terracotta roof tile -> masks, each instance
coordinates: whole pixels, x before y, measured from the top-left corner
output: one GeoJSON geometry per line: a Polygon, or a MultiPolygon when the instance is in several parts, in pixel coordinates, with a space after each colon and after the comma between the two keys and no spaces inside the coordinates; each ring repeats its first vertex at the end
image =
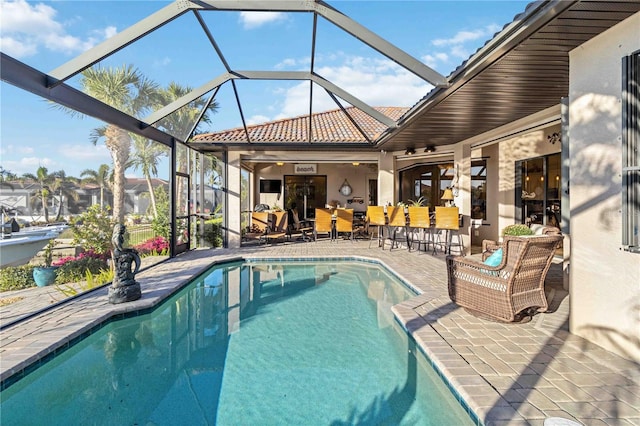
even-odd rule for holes
{"type": "MultiPolygon", "coordinates": [[[[325,143],[333,143],[337,142],[346,143],[352,142],[357,143],[367,142],[367,140],[341,109],[337,109],[318,113],[312,114],[312,142],[325,143]]],[[[308,135],[309,115],[304,115],[296,117],[247,126],[250,142],[308,142],[308,135]]],[[[362,111],[354,107],[344,108],[371,140],[375,140],[387,127],[362,111]]],[[[247,138],[243,127],[197,135],[193,138],[193,142],[247,142],[247,138]]],[[[409,109],[405,107],[374,107],[377,111],[396,121],[409,109]]]]}

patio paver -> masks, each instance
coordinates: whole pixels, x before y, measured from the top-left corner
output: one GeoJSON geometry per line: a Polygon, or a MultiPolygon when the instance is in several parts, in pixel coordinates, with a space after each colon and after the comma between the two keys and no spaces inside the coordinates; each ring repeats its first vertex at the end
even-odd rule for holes
{"type": "MultiPolygon", "coordinates": [[[[114,314],[137,310],[157,305],[168,295],[216,262],[240,258],[339,257],[349,256],[378,260],[410,285],[422,291],[421,295],[392,307],[400,323],[412,333],[420,348],[485,425],[542,425],[546,417],[561,417],[589,425],[640,425],[640,370],[637,365],[568,332],[568,293],[562,289],[560,264],[553,264],[546,283],[552,312],[537,315],[527,324],[500,324],[476,318],[452,303],[448,298],[445,256],[403,249],[385,250],[369,246],[369,241],[319,241],[306,243],[287,243],[237,249],[195,250],[141,272],[136,277],[142,286],[143,296],[141,300],[118,305],[108,304],[106,288],[97,290],[4,329],[0,334],[0,377],[3,381],[114,314]]],[[[0,319],[5,323],[16,315],[11,304],[0,308],[0,319]]],[[[37,298],[37,290],[29,290],[28,298],[37,298]]]]}

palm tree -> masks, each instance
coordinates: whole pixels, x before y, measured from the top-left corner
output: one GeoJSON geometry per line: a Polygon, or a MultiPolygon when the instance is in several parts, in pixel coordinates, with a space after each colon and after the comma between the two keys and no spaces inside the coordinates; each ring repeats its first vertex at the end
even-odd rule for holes
{"type": "MultiPolygon", "coordinates": [[[[145,77],[135,67],[123,65],[119,68],[103,68],[99,66],[87,69],[81,73],[80,84],[84,92],[97,99],[111,106],[132,116],[144,116],[153,106],[158,104],[158,85],[145,77]]],[[[113,192],[113,218],[118,222],[124,222],[125,171],[129,159],[131,144],[131,137],[128,132],[116,126],[110,124],[91,131],[90,140],[95,144],[103,138],[113,160],[113,173],[114,177],[113,192]]],[[[80,115],[77,111],[70,110],[62,106],[56,106],[67,111],[72,115],[80,115]]]]}
{"type": "Polygon", "coordinates": [[[53,185],[56,177],[55,173],[49,174],[48,169],[41,165],[37,170],[35,175],[30,173],[23,174],[22,178],[31,180],[37,183],[38,189],[31,197],[31,202],[41,202],[42,209],[42,213],[46,222],[49,222],[49,209],[48,211],[49,198],[51,195],[51,185],[53,185]]]}
{"type": "Polygon", "coordinates": [[[6,187],[11,190],[13,191],[14,190],[14,186],[9,182],[13,181],[18,180],[18,176],[0,166],[0,187],[6,187]]]}
{"type": "Polygon", "coordinates": [[[80,175],[83,179],[82,182],[94,184],[99,186],[100,190],[100,209],[102,210],[104,206],[104,194],[105,188],[110,187],[111,183],[110,179],[114,176],[111,173],[109,165],[105,164],[101,164],[97,170],[87,169],[83,170],[80,175]]]}
{"type": "Polygon", "coordinates": [[[65,197],[78,201],[79,196],[76,190],[79,179],[71,176],[66,176],[66,173],[62,170],[52,173],[54,178],[50,187],[52,195],[57,193],[58,199],[58,209],[56,213],[55,221],[59,221],[61,219],[62,215],[65,197]]]}
{"type": "MultiPolygon", "coordinates": [[[[204,99],[197,99],[166,117],[158,122],[159,128],[166,130],[167,133],[174,135],[183,139],[189,137],[188,133],[197,121],[200,114],[206,103],[204,99]]],[[[184,87],[175,82],[171,82],[168,87],[160,92],[160,96],[163,105],[168,104],[191,92],[192,88],[185,86],[184,87]]],[[[219,106],[215,100],[209,106],[193,132],[197,134],[200,124],[210,122],[209,113],[215,113],[219,106]]],[[[187,150],[178,150],[176,158],[177,164],[177,170],[183,172],[187,172],[187,159],[184,154],[187,150]]],[[[179,180],[176,192],[180,198],[184,193],[183,188],[181,187],[183,180],[179,180]]],[[[184,205],[184,200],[177,199],[176,205],[184,205]]]]}
{"type": "Polygon", "coordinates": [[[160,144],[138,135],[133,135],[134,151],[127,168],[132,167],[136,170],[140,169],[144,176],[148,186],[150,200],[154,216],[156,218],[158,214],[151,176],[157,176],[160,157],[168,155],[168,148],[160,144]]]}

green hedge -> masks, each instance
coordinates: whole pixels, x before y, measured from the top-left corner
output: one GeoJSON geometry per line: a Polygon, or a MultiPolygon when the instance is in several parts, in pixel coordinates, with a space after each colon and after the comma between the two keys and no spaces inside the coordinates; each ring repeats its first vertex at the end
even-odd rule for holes
{"type": "Polygon", "coordinates": [[[22,266],[8,267],[0,269],[0,291],[18,290],[32,287],[36,285],[33,276],[34,265],[20,265],[22,266]]]}

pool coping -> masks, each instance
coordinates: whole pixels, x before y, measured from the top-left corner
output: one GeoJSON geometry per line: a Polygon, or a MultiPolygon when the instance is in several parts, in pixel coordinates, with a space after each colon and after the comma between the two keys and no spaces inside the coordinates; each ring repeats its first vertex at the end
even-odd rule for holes
{"type": "MultiPolygon", "coordinates": [[[[98,305],[69,333],[41,347],[31,347],[35,350],[20,360],[7,360],[11,365],[7,366],[5,356],[1,359],[0,389],[4,390],[55,356],[109,323],[125,317],[145,314],[154,309],[212,267],[234,262],[262,262],[277,261],[281,262],[342,261],[364,262],[382,267],[395,276],[408,288],[414,292],[416,296],[391,308],[396,320],[407,333],[410,338],[414,338],[421,352],[470,417],[474,424],[482,424],[475,412],[456,388],[456,383],[450,381],[442,364],[437,361],[437,354],[428,344],[442,348],[447,346],[433,344],[436,340],[445,341],[433,333],[425,334],[424,330],[414,330],[407,325],[419,317],[425,325],[425,320],[415,314],[412,305],[421,306],[423,291],[399,274],[382,260],[367,256],[355,255],[333,256],[329,255],[299,256],[295,258],[278,256],[246,255],[235,255],[222,258],[210,259],[203,265],[189,265],[190,272],[177,281],[172,281],[162,274],[162,282],[158,282],[158,277],[153,278],[144,273],[136,277],[141,286],[143,297],[136,301],[114,305],[107,302],[107,287],[100,288],[54,307],[54,311],[89,300],[98,305]]],[[[5,327],[9,329],[23,322],[35,321],[40,317],[45,316],[50,312],[44,311],[5,327]]],[[[161,265],[174,263],[170,260],[155,267],[161,269],[161,265]]],[[[156,268],[150,273],[155,276],[159,272],[156,268]]],[[[456,353],[451,349],[451,355],[456,353]]]]}
{"type": "MultiPolygon", "coordinates": [[[[640,381],[633,373],[637,365],[593,345],[578,337],[555,327],[547,329],[534,324],[513,325],[488,324],[471,316],[451,303],[446,292],[446,275],[443,271],[444,258],[411,253],[391,253],[373,249],[358,251],[345,248],[343,256],[318,254],[324,249],[315,244],[304,244],[313,255],[304,255],[297,247],[287,254],[288,246],[255,250],[195,250],[164,262],[136,276],[142,287],[143,297],[138,301],[117,305],[108,304],[106,287],[1,331],[0,336],[0,379],[3,383],[33,365],[62,350],[97,327],[119,316],[151,310],[212,266],[234,261],[275,260],[301,261],[338,259],[370,262],[386,268],[419,294],[391,308],[396,320],[416,342],[418,347],[477,424],[506,425],[542,425],[545,416],[564,416],[569,419],[581,419],[581,411],[597,407],[596,418],[609,418],[605,410],[622,409],[621,416],[632,423],[640,417],[639,410],[631,408],[638,399],[633,393],[640,381]],[[474,340],[473,332],[480,333],[491,341],[492,333],[497,333],[494,346],[509,333],[513,336],[507,339],[510,346],[538,344],[530,347],[536,350],[543,344],[539,354],[550,367],[542,372],[497,371],[492,377],[477,369],[477,364],[472,365],[475,346],[460,346],[464,336],[447,334],[447,326],[452,333],[469,334],[466,338],[474,340]],[[608,401],[584,399],[580,382],[588,377],[587,390],[604,381],[590,376],[599,376],[610,380],[627,382],[610,384],[608,388],[619,406],[611,408],[608,401]],[[550,385],[556,386],[551,391],[557,392],[559,387],[569,399],[543,411],[533,411],[526,397],[540,399],[540,393],[546,394],[550,385]],[[548,347],[562,349],[557,354],[561,361],[582,362],[588,374],[557,371],[555,357],[546,352],[548,347]],[[568,381],[572,388],[566,389],[555,380],[568,381]],[[538,381],[527,383],[534,373],[539,375],[538,381]],[[525,403],[516,393],[525,391],[525,403]],[[513,394],[521,399],[513,401],[513,394]],[[530,335],[518,337],[522,333],[530,335]]],[[[489,362],[485,367],[496,367],[489,362]]]]}

